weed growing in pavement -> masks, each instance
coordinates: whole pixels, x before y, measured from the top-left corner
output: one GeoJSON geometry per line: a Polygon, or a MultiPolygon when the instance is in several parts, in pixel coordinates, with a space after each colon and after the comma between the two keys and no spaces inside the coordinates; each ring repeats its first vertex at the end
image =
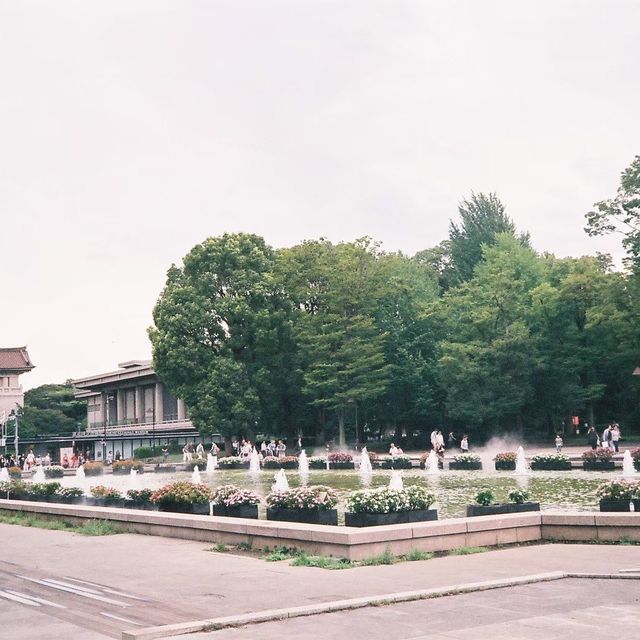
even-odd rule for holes
{"type": "Polygon", "coordinates": [[[338,570],[351,568],[352,564],[350,561],[344,558],[337,558],[329,556],[310,556],[302,553],[292,561],[291,566],[300,566],[313,567],[331,570],[338,570]]]}

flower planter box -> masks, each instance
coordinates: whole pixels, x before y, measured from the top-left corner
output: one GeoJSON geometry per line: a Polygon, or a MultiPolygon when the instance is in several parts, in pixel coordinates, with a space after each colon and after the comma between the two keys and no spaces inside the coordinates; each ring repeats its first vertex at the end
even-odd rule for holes
{"type": "Polygon", "coordinates": [[[437,509],[428,509],[426,510],[420,510],[384,513],[345,513],[345,526],[358,527],[381,526],[395,524],[403,524],[413,522],[432,521],[438,519],[437,509]]]}
{"type": "Polygon", "coordinates": [[[337,514],[337,510],[333,509],[327,510],[303,509],[293,509],[267,508],[267,520],[296,522],[303,523],[327,525],[338,525],[337,514]]]}
{"type": "Polygon", "coordinates": [[[482,470],[482,462],[480,461],[471,463],[465,462],[461,462],[451,461],[449,464],[449,470],[482,470]]]}
{"type": "Polygon", "coordinates": [[[411,460],[402,459],[393,461],[388,459],[382,459],[377,466],[382,469],[411,469],[412,465],[411,460]]]}
{"type": "MultiPolygon", "coordinates": [[[[131,468],[114,468],[116,469],[112,469],[112,474],[115,475],[130,475],[131,471],[131,468]]],[[[138,475],[144,473],[144,467],[138,469],[136,469],[138,475]]]]}
{"type": "Polygon", "coordinates": [[[174,465],[166,464],[157,464],[154,469],[154,472],[159,473],[175,473],[177,469],[178,468],[174,465]]]}
{"type": "Polygon", "coordinates": [[[221,464],[219,460],[218,469],[222,471],[232,469],[249,469],[249,462],[244,462],[225,464],[221,464]]]}
{"type": "Polygon", "coordinates": [[[158,509],[157,505],[149,501],[143,501],[125,500],[124,504],[124,508],[146,510],[153,511],[157,511],[158,509]]]}
{"type": "MultiPolygon", "coordinates": [[[[444,464],[443,460],[439,459],[438,460],[438,467],[440,470],[444,470],[444,464]]],[[[421,460],[419,465],[421,470],[425,470],[426,468],[426,462],[423,460],[421,460]]]]}
{"type": "Polygon", "coordinates": [[[583,463],[583,469],[586,471],[611,471],[615,469],[615,464],[613,460],[607,460],[589,461],[585,460],[583,463]]]}
{"type": "Polygon", "coordinates": [[[213,505],[213,515],[218,516],[242,518],[254,519],[258,519],[258,505],[243,505],[228,507],[221,505],[213,505]]]}
{"type": "Polygon", "coordinates": [[[125,500],[123,499],[108,500],[108,501],[103,498],[90,497],[86,497],[85,500],[86,500],[85,504],[88,506],[109,507],[123,508],[125,500]]]}
{"type": "Polygon", "coordinates": [[[209,503],[166,503],[158,505],[159,511],[164,512],[182,513],[200,515],[209,515],[210,512],[209,503]]]}
{"type": "Polygon", "coordinates": [[[351,470],[355,469],[355,462],[330,462],[330,469],[335,470],[351,470]]]}
{"type": "Polygon", "coordinates": [[[84,496],[74,497],[70,497],[54,496],[54,502],[62,504],[83,505],[87,504],[86,500],[88,499],[84,496]]]}
{"type": "Polygon", "coordinates": [[[570,471],[572,468],[571,462],[569,461],[563,463],[555,462],[540,462],[532,461],[530,465],[531,469],[535,471],[542,470],[570,471]]]}
{"type": "Polygon", "coordinates": [[[514,513],[518,513],[536,511],[540,511],[540,503],[527,502],[520,504],[510,503],[490,505],[467,505],[467,517],[471,517],[491,515],[498,515],[514,513]]]}
{"type": "Polygon", "coordinates": [[[630,503],[633,502],[634,506],[634,512],[639,513],[640,515],[640,499],[633,499],[632,501],[628,500],[600,500],[599,507],[601,512],[631,512],[630,503]]]}
{"type": "Polygon", "coordinates": [[[282,462],[270,461],[263,464],[263,469],[297,469],[298,467],[298,461],[288,461],[282,462]]]}
{"type": "Polygon", "coordinates": [[[495,470],[515,471],[516,465],[516,461],[495,461],[495,470]]]}

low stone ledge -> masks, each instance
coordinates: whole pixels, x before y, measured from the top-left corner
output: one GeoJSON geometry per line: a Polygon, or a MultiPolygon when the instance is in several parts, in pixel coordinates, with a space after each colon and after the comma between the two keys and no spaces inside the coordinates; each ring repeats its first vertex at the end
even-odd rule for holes
{"type": "Polygon", "coordinates": [[[452,520],[436,521],[412,524],[412,537],[416,538],[462,534],[466,533],[467,529],[466,519],[450,519],[452,520]]]}
{"type": "Polygon", "coordinates": [[[479,531],[527,526],[540,526],[541,522],[541,512],[529,512],[531,513],[511,514],[507,514],[496,516],[481,516],[465,518],[468,533],[479,531]]]}
{"type": "Polygon", "coordinates": [[[608,527],[612,526],[619,527],[636,527],[640,528],[640,513],[631,512],[627,513],[621,513],[619,512],[613,513],[600,512],[595,514],[595,522],[596,526],[601,527],[605,526],[608,527]]]}
{"type": "Polygon", "coordinates": [[[595,512],[587,513],[575,513],[571,514],[567,513],[550,511],[541,511],[542,525],[573,526],[595,526],[595,512]]]}

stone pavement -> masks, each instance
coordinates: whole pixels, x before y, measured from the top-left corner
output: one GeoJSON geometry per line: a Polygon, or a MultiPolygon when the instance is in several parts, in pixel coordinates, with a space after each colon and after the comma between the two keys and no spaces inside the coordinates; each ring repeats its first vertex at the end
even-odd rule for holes
{"type": "Polygon", "coordinates": [[[43,530],[0,524],[0,590],[22,593],[63,605],[65,610],[48,605],[32,606],[0,597],[0,613],[7,636],[26,634],[37,628],[39,640],[76,636],[90,638],[118,637],[124,629],[324,602],[351,598],[556,571],[617,573],[619,569],[640,567],[640,551],[634,546],[577,545],[546,545],[504,549],[475,555],[443,557],[421,562],[406,562],[388,566],[364,567],[339,571],[289,566],[286,562],[268,563],[258,558],[205,551],[210,546],[202,543],[130,534],[93,538],[65,532],[43,530]],[[54,589],[52,579],[76,586],[54,589]],[[81,595],[83,588],[96,592],[98,600],[81,595]]]}
{"type": "Polygon", "coordinates": [[[286,637],[301,640],[320,640],[338,637],[365,637],[369,640],[553,640],[609,640],[616,637],[632,638],[640,623],[640,581],[567,579],[563,580],[386,606],[324,614],[213,632],[179,636],[172,639],[205,640],[279,640],[286,637]]]}

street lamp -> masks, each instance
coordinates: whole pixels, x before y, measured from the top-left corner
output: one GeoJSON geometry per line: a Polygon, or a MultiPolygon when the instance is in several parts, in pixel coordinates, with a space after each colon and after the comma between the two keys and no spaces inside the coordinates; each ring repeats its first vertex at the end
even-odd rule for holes
{"type": "Polygon", "coordinates": [[[15,429],[14,440],[16,462],[18,458],[19,444],[19,433],[18,414],[15,410],[11,410],[9,415],[9,419],[14,421],[15,429]]]}

